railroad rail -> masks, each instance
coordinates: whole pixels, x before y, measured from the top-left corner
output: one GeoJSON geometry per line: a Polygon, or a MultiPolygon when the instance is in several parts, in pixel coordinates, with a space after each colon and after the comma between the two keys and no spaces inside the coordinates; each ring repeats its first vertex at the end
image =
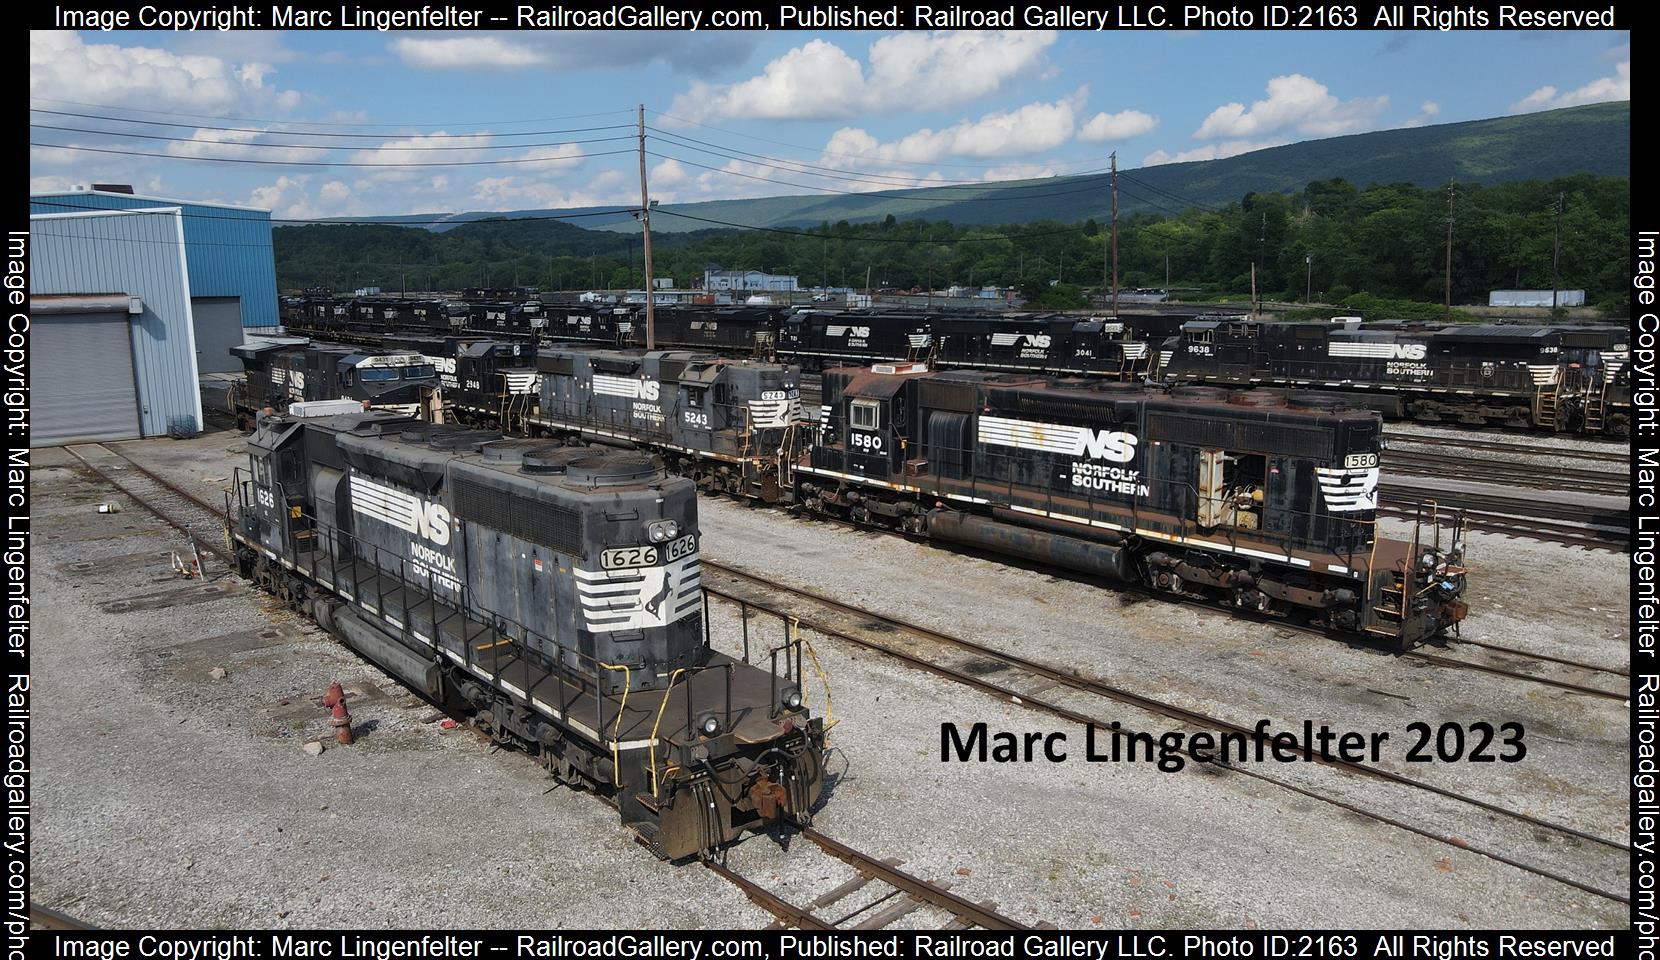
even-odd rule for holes
{"type": "Polygon", "coordinates": [[[1382,462],[1391,477],[1406,476],[1433,477],[1551,490],[1565,490],[1622,497],[1630,494],[1629,474],[1597,470],[1548,466],[1521,462],[1402,450],[1391,448],[1383,454],[1382,462]]]}
{"type": "Polygon", "coordinates": [[[1603,673],[1629,679],[1631,675],[1629,668],[1616,668],[1544,654],[1533,651],[1486,642],[1460,638],[1458,642],[1458,646],[1472,646],[1487,649],[1501,654],[1566,665],[1597,673],[1603,673]]]}
{"type": "Polygon", "coordinates": [[[1522,443],[1462,437],[1446,437],[1400,432],[1386,428],[1385,438],[1388,449],[1394,449],[1397,444],[1412,444],[1440,447],[1450,447],[1462,450],[1484,450],[1509,455],[1532,456],[1571,456],[1582,460],[1628,464],[1631,459],[1629,450],[1570,448],[1542,443],[1522,443]]]}
{"type": "Polygon", "coordinates": [[[223,532],[224,515],[222,508],[209,503],[159,475],[117,450],[100,443],[65,446],[67,452],[90,471],[111,486],[125,494],[142,508],[180,532],[197,547],[215,556],[230,569],[235,569],[235,561],[224,541],[223,532]],[[212,518],[211,525],[199,517],[194,520],[183,520],[158,506],[156,499],[177,501],[191,511],[204,512],[212,518]],[[98,451],[115,458],[118,462],[101,464],[88,456],[88,451],[98,451]],[[217,536],[206,535],[201,529],[208,526],[217,536]],[[148,486],[149,492],[142,492],[148,486]]]}
{"type": "MultiPolygon", "coordinates": [[[[722,599],[795,620],[802,627],[894,658],[910,666],[978,690],[1085,725],[1100,719],[1043,698],[1045,692],[1058,686],[1090,694],[1202,729],[1253,736],[1252,729],[1200,712],[889,615],[877,613],[815,592],[780,583],[704,558],[705,590],[722,599]],[[825,620],[807,618],[789,610],[708,583],[707,574],[716,573],[760,591],[778,593],[863,624],[880,624],[879,636],[908,635],[940,647],[971,653],[979,666],[972,672],[937,661],[923,654],[836,627],[825,620]],[[1024,674],[1024,682],[1017,688],[1008,682],[1024,674]]],[[[1241,766],[1222,764],[1231,770],[1425,838],[1477,854],[1606,899],[1629,904],[1628,896],[1472,843],[1463,838],[1379,812],[1241,766]]],[[[1314,754],[1315,763],[1424,792],[1582,842],[1609,849],[1623,858],[1629,848],[1620,842],[1377,767],[1314,754]]],[[[1121,726],[1125,733],[1137,732],[1121,726]]]]}
{"type": "MultiPolygon", "coordinates": [[[[1467,529],[1566,545],[1620,552],[1630,550],[1630,531],[1621,528],[1547,520],[1493,511],[1463,508],[1467,529]]],[[[1421,512],[1415,507],[1386,503],[1377,507],[1380,515],[1410,519],[1421,512]]]]}
{"type": "Polygon", "coordinates": [[[931,906],[944,911],[954,918],[944,929],[1026,930],[1033,927],[999,913],[992,904],[970,900],[951,891],[949,883],[928,881],[902,870],[900,861],[878,860],[812,828],[804,828],[800,834],[833,857],[853,867],[856,872],[852,878],[814,899],[808,906],[795,905],[715,859],[704,859],[704,865],[738,887],[753,901],[778,917],[778,925],[805,930],[879,930],[916,910],[931,906]],[[832,908],[874,882],[886,885],[891,890],[830,921],[814,912],[832,908]]]}
{"type": "Polygon", "coordinates": [[[98,928],[56,910],[44,907],[29,901],[29,930],[86,931],[94,930],[98,928]]]}

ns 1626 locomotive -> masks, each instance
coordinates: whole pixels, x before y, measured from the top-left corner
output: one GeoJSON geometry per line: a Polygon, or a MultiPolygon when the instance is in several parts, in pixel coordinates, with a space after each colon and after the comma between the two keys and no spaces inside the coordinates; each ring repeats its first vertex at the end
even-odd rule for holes
{"type": "Polygon", "coordinates": [[[1271,615],[1296,615],[1403,649],[1439,635],[1465,618],[1462,515],[1429,513],[1401,540],[1379,535],[1376,520],[1381,421],[1374,411],[1351,409],[1331,398],[1187,386],[1169,393],[1129,384],[927,369],[917,364],[826,371],[823,414],[816,441],[791,467],[797,498],[807,508],[1062,566],[1176,595],[1198,597],[1271,615]]]}
{"type": "Polygon", "coordinates": [[[770,671],[719,653],[708,644],[694,485],[665,475],[648,455],[500,439],[500,433],[439,427],[380,412],[314,418],[273,417],[250,440],[250,474],[237,477],[238,504],[230,523],[242,573],[306,613],[352,648],[436,703],[476,711],[477,722],[497,739],[534,754],[557,780],[611,793],[625,823],[655,852],[668,859],[694,855],[781,817],[805,824],[823,783],[824,724],[802,705],[800,640],[792,637],[773,651],[770,671]]]}

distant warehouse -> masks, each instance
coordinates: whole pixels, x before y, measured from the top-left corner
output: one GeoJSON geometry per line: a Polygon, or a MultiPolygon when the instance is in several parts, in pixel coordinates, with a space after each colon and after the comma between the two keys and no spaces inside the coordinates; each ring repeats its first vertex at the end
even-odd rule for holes
{"type": "Polygon", "coordinates": [[[32,390],[31,446],[163,435],[171,431],[195,432],[203,425],[183,211],[176,206],[43,214],[30,217],[30,367],[32,390]]]}
{"type": "MultiPolygon", "coordinates": [[[[1496,290],[1490,292],[1489,306],[1498,307],[1553,307],[1553,290],[1496,290]]],[[[1584,306],[1586,301],[1586,292],[1582,289],[1577,290],[1559,290],[1554,292],[1556,296],[1555,305],[1562,307],[1584,306]]]]}
{"type": "Polygon", "coordinates": [[[242,369],[228,349],[243,342],[243,331],[275,332],[279,325],[270,211],[224,204],[158,198],[133,194],[128,186],[96,184],[90,188],[30,195],[31,216],[121,209],[178,208],[182,214],[191,310],[201,373],[232,372],[242,369]]]}

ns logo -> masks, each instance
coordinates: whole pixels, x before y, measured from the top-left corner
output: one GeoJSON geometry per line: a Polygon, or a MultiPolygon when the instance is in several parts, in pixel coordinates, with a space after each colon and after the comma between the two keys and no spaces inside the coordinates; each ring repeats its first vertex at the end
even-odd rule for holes
{"type": "Polygon", "coordinates": [[[1116,431],[1099,431],[1080,427],[1075,442],[1078,448],[1073,455],[1086,455],[1092,459],[1103,460],[1119,463],[1127,463],[1134,460],[1138,439],[1134,434],[1116,431]]]}
{"type": "Polygon", "coordinates": [[[1389,359],[1420,361],[1425,359],[1427,355],[1427,345],[1420,343],[1396,343],[1390,345],[1390,354],[1389,359]]]}

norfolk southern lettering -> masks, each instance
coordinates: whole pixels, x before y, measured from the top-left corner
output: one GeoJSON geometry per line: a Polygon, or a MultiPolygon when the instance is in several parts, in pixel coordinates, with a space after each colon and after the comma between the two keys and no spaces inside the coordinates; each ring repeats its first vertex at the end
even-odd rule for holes
{"type": "MultiPolygon", "coordinates": [[[[1270,720],[1260,720],[1252,732],[1167,732],[1157,736],[1143,731],[1123,731],[1115,720],[1102,731],[1093,724],[1085,725],[1085,762],[1152,762],[1163,772],[1179,772],[1190,758],[1199,762],[1305,762],[1340,759],[1346,762],[1377,762],[1388,732],[1340,732],[1308,720],[1303,722],[1301,737],[1290,731],[1269,732],[1270,720]]],[[[990,731],[986,722],[974,723],[965,734],[952,722],[941,723],[940,761],[945,762],[1068,762],[1068,735],[1062,731],[1030,732],[990,731]]]]}

